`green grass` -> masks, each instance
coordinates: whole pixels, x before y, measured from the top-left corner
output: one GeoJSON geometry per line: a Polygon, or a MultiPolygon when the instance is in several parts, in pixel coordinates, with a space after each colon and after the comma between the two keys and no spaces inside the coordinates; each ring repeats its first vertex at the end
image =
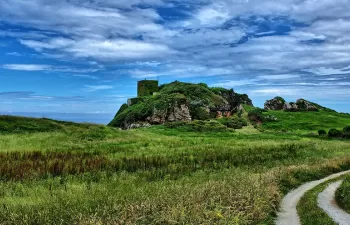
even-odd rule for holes
{"type": "Polygon", "coordinates": [[[318,198],[318,194],[324,190],[329,184],[335,181],[336,180],[331,180],[333,181],[326,182],[307,192],[300,200],[297,207],[298,214],[302,225],[334,225],[338,224],[334,222],[322,209],[318,207],[317,198],[318,198]]]}
{"type": "Polygon", "coordinates": [[[266,114],[274,115],[279,121],[268,122],[263,124],[261,128],[269,130],[290,131],[311,131],[316,132],[321,129],[325,129],[327,131],[332,128],[336,128],[342,130],[346,126],[350,124],[350,115],[345,114],[341,114],[333,112],[324,111],[314,112],[295,112],[273,111],[268,111],[266,114]]]}
{"type": "Polygon", "coordinates": [[[350,176],[347,176],[343,183],[341,184],[340,188],[336,191],[335,198],[339,206],[343,209],[349,213],[350,213],[350,176]]]}
{"type": "Polygon", "coordinates": [[[230,130],[219,132],[186,132],[161,126],[157,126],[146,129],[122,131],[109,127],[93,125],[55,123],[62,127],[58,130],[54,129],[47,132],[10,132],[0,135],[0,224],[254,224],[273,224],[273,218],[283,194],[307,181],[318,179],[330,174],[350,168],[350,141],[317,138],[295,133],[260,132],[250,127],[234,132],[230,130]]]}

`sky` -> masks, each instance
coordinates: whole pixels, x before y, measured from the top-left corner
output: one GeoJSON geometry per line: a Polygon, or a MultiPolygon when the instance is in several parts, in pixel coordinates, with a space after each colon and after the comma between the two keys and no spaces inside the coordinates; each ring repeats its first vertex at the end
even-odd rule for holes
{"type": "Polygon", "coordinates": [[[350,0],[148,0],[0,0],[0,112],[57,113],[71,113],[114,114],[127,99],[136,96],[136,81],[146,79],[159,79],[160,83],[168,83],[175,80],[197,83],[203,82],[214,87],[233,88],[236,92],[248,94],[256,106],[262,107],[265,101],[276,96],[282,96],[288,101],[304,98],[343,112],[350,112],[350,0]]]}

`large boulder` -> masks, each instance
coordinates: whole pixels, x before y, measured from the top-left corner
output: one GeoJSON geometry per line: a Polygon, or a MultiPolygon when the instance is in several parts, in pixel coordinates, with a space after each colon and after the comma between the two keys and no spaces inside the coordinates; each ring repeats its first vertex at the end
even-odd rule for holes
{"type": "Polygon", "coordinates": [[[285,102],[283,108],[284,111],[298,111],[298,107],[296,103],[292,102],[288,103],[289,102],[285,102]]]}
{"type": "Polygon", "coordinates": [[[192,119],[190,113],[189,107],[185,104],[181,104],[175,103],[174,106],[167,109],[163,109],[159,110],[156,108],[154,108],[153,113],[151,116],[147,117],[146,121],[150,123],[151,124],[162,124],[166,122],[175,122],[180,121],[184,122],[193,120],[192,119]]]}
{"type": "Polygon", "coordinates": [[[312,103],[306,100],[302,99],[298,99],[296,103],[297,106],[299,111],[318,111],[318,107],[312,103]]]}
{"type": "Polygon", "coordinates": [[[330,109],[329,109],[312,102],[308,101],[304,99],[298,99],[295,103],[293,102],[287,103],[283,98],[279,97],[275,97],[274,99],[269,100],[265,102],[264,108],[267,110],[281,110],[294,112],[305,111],[317,111],[321,110],[328,111],[335,111],[330,109]]]}
{"type": "Polygon", "coordinates": [[[282,97],[276,97],[270,100],[267,100],[264,105],[264,108],[267,110],[283,110],[284,108],[284,106],[286,102],[282,97]]]}

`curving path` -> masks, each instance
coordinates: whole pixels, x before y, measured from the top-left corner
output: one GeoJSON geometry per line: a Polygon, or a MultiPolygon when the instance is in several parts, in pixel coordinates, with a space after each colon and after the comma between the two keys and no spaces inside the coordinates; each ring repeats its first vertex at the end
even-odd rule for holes
{"type": "Polygon", "coordinates": [[[346,171],[334,174],[323,179],[307,183],[294,190],[289,193],[284,197],[280,206],[280,212],[278,212],[277,217],[275,224],[278,225],[301,225],[299,217],[297,213],[297,209],[296,208],[299,201],[302,196],[308,191],[325,182],[335,178],[339,177],[348,173],[350,173],[350,169],[349,171],[346,171]]]}
{"type": "Polygon", "coordinates": [[[340,208],[337,204],[335,200],[335,192],[339,187],[343,181],[339,181],[329,185],[325,190],[318,195],[318,206],[324,211],[332,218],[334,222],[338,223],[340,225],[350,225],[350,214],[347,213],[340,208]]]}

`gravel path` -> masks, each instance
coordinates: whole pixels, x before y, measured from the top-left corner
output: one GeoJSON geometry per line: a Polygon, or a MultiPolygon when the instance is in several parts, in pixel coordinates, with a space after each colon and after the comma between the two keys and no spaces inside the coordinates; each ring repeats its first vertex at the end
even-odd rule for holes
{"type": "Polygon", "coordinates": [[[297,211],[296,207],[301,197],[308,191],[314,188],[320,184],[332,179],[339,177],[345,174],[350,173],[350,169],[349,171],[345,171],[340,173],[334,174],[323,179],[307,183],[294,190],[289,193],[284,197],[280,206],[280,211],[277,215],[277,218],[275,224],[278,225],[301,225],[299,217],[297,213],[297,211]]]}
{"type": "Polygon", "coordinates": [[[339,187],[343,181],[339,181],[329,185],[325,190],[318,195],[318,206],[326,212],[333,220],[334,221],[340,225],[350,225],[350,214],[347,213],[340,208],[337,204],[335,200],[335,192],[339,187]]]}

